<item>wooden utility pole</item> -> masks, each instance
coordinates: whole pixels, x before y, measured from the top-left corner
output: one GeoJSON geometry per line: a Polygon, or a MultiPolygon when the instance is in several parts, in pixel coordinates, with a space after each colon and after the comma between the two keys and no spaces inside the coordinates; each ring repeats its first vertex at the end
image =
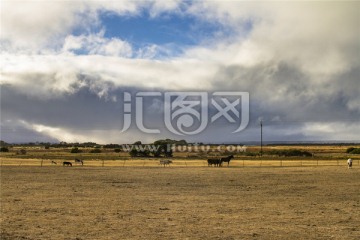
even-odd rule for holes
{"type": "Polygon", "coordinates": [[[263,143],[262,128],[262,120],[260,121],[261,135],[261,143],[260,156],[262,157],[263,150],[262,149],[263,143]]]}

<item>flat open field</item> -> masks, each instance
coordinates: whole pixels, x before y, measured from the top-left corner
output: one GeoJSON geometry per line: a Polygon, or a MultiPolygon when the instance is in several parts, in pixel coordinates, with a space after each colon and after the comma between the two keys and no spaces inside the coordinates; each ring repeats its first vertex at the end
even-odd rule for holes
{"type": "Polygon", "coordinates": [[[201,166],[197,167],[108,167],[104,167],[16,166],[1,166],[1,239],[255,239],[360,239],[360,169],[357,164],[350,170],[343,166],[299,167],[228,167],[218,168],[201,166]]]}

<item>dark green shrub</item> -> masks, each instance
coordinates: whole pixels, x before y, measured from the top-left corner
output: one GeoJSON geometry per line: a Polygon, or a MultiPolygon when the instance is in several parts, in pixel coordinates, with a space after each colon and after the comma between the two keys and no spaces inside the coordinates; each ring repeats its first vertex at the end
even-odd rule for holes
{"type": "Polygon", "coordinates": [[[70,152],[73,153],[81,153],[82,151],[77,148],[78,147],[73,147],[70,152]]]}
{"type": "Polygon", "coordinates": [[[6,147],[1,147],[0,150],[0,152],[9,152],[9,149],[6,147]]]}
{"type": "Polygon", "coordinates": [[[356,148],[352,147],[348,147],[350,148],[347,148],[346,152],[349,153],[350,153],[356,148]]]}
{"type": "Polygon", "coordinates": [[[360,148],[355,148],[349,153],[352,154],[360,154],[360,148]]]}
{"type": "Polygon", "coordinates": [[[106,148],[115,148],[113,149],[117,148],[120,148],[120,145],[118,144],[105,144],[107,145],[103,145],[104,150],[106,148]]]}
{"type": "Polygon", "coordinates": [[[133,148],[129,153],[131,157],[149,157],[150,153],[150,151],[146,150],[140,150],[133,148]]]}

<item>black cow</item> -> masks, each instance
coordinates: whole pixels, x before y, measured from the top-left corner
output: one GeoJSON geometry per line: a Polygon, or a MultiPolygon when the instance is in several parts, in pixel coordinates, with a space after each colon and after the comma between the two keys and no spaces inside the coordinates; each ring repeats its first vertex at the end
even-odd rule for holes
{"type": "Polygon", "coordinates": [[[64,161],[63,164],[63,166],[71,166],[72,168],[72,163],[70,162],[64,161]]]}
{"type": "Polygon", "coordinates": [[[227,162],[229,167],[229,164],[232,158],[234,158],[234,156],[232,155],[229,156],[224,158],[221,158],[222,163],[223,162],[227,162]]]}
{"type": "Polygon", "coordinates": [[[220,159],[208,159],[208,166],[210,166],[214,165],[218,167],[221,167],[222,165],[222,160],[220,159]]]}

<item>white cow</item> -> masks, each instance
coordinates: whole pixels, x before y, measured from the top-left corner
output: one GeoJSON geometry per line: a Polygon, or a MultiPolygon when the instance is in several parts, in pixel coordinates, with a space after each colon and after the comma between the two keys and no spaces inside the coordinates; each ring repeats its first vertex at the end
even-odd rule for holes
{"type": "Polygon", "coordinates": [[[352,160],[350,157],[347,161],[348,167],[349,169],[352,168],[352,160]]]}

